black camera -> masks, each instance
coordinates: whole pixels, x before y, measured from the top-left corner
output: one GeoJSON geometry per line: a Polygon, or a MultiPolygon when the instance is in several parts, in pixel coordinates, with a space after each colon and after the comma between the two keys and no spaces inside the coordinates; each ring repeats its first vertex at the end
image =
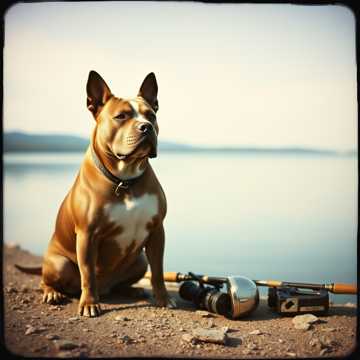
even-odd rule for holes
{"type": "Polygon", "coordinates": [[[229,294],[220,291],[218,287],[213,287],[205,286],[202,284],[197,285],[197,284],[191,281],[186,281],[181,284],[179,291],[179,296],[185,300],[193,302],[197,307],[208,310],[210,312],[216,313],[227,317],[231,317],[231,299],[229,294]]]}
{"type": "Polygon", "coordinates": [[[329,306],[329,298],[328,291],[324,289],[320,289],[316,290],[312,289],[308,290],[301,290],[295,287],[270,287],[268,290],[268,304],[270,308],[283,315],[293,316],[295,314],[306,313],[310,313],[318,315],[324,315],[328,312],[329,306]]]}

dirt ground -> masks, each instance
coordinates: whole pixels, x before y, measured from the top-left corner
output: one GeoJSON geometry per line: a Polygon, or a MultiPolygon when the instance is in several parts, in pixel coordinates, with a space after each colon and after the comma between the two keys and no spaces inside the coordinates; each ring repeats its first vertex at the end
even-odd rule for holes
{"type": "MultiPolygon", "coordinates": [[[[214,358],[283,358],[306,357],[342,357],[351,355],[356,347],[357,310],[354,304],[332,305],[328,315],[323,317],[308,330],[299,330],[295,328],[291,317],[282,317],[272,312],[268,307],[265,298],[261,300],[258,308],[250,317],[240,320],[230,320],[214,314],[197,312],[191,304],[181,300],[177,293],[177,287],[173,284],[167,284],[171,295],[177,299],[178,309],[158,308],[152,305],[149,298],[130,297],[123,294],[113,294],[101,300],[103,312],[100,317],[95,318],[77,317],[77,309],[78,299],[71,299],[68,303],[61,305],[48,305],[41,302],[42,295],[39,288],[40,276],[22,274],[12,265],[16,263],[32,265],[41,263],[41,258],[21,249],[17,246],[3,246],[3,266],[4,306],[3,327],[6,349],[13,354],[35,357],[123,357],[214,358]],[[221,329],[228,326],[226,344],[219,344],[191,340],[192,329],[200,327],[206,329],[221,329]]],[[[152,294],[147,280],[142,280],[137,286],[145,288],[145,293],[152,294]]]]}

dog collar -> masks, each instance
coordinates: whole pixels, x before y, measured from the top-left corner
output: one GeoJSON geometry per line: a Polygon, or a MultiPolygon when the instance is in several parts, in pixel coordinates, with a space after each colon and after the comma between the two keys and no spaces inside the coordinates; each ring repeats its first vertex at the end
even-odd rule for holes
{"type": "Polygon", "coordinates": [[[124,180],[117,177],[110,172],[105,166],[97,155],[94,148],[92,144],[91,145],[91,150],[92,158],[96,166],[102,173],[106,178],[116,185],[114,192],[118,196],[120,195],[120,191],[129,189],[129,187],[135,183],[137,179],[138,179],[143,175],[137,176],[139,177],[124,180]]]}

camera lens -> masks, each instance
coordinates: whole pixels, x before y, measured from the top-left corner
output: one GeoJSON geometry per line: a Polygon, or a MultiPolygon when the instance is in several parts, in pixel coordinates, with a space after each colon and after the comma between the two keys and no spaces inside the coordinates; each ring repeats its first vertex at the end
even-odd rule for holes
{"type": "Polygon", "coordinates": [[[223,315],[228,315],[231,308],[231,303],[230,296],[227,294],[222,292],[215,289],[211,289],[211,290],[207,292],[204,299],[204,303],[205,307],[208,311],[223,315]]]}
{"type": "Polygon", "coordinates": [[[179,293],[180,297],[186,300],[193,302],[196,306],[221,315],[229,316],[231,309],[231,300],[229,295],[211,287],[206,287],[200,286],[190,281],[186,281],[180,286],[179,293]]]}
{"type": "Polygon", "coordinates": [[[193,282],[189,281],[184,281],[181,285],[179,289],[179,296],[185,300],[190,301],[194,303],[199,307],[201,306],[202,300],[204,297],[206,292],[206,288],[198,286],[198,285],[193,282]]]}

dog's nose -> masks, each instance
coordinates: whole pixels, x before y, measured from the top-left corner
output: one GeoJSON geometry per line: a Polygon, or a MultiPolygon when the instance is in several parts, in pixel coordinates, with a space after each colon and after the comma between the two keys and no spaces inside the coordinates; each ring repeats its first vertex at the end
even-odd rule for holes
{"type": "Polygon", "coordinates": [[[146,133],[150,132],[152,129],[152,125],[149,123],[144,122],[140,123],[137,127],[137,128],[140,132],[145,134],[146,133]]]}

